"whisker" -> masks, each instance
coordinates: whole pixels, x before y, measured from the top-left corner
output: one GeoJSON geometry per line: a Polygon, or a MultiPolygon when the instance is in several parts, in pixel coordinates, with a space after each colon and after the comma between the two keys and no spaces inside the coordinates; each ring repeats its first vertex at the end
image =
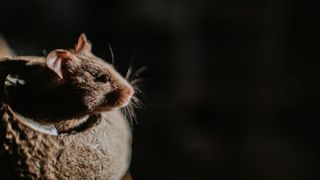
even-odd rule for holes
{"type": "Polygon", "coordinates": [[[128,120],[130,124],[130,126],[133,130],[133,122],[135,121],[137,124],[136,115],[134,109],[135,107],[130,103],[129,105],[124,108],[123,107],[123,111],[128,120]]]}
{"type": "Polygon", "coordinates": [[[130,75],[131,77],[133,67],[131,63],[130,64],[127,71],[125,78],[125,79],[129,80],[130,75]]]}
{"type": "Polygon", "coordinates": [[[143,82],[147,82],[149,80],[142,78],[139,78],[135,79],[129,82],[132,84],[133,85],[143,82]]]}
{"type": "Polygon", "coordinates": [[[113,50],[109,42],[108,45],[108,46],[111,57],[111,60],[112,62],[111,63],[113,67],[115,62],[113,50]]]}
{"type": "Polygon", "coordinates": [[[127,107],[122,108],[122,110],[124,114],[127,118],[129,122],[132,129],[133,129],[133,123],[136,122],[134,123],[138,124],[137,118],[136,116],[135,109],[138,109],[145,108],[144,104],[135,96],[134,95],[131,99],[130,103],[126,106],[127,107]]]}
{"type": "Polygon", "coordinates": [[[139,77],[139,75],[147,70],[147,66],[145,65],[141,67],[134,73],[133,72],[132,78],[139,77]]]}
{"type": "Polygon", "coordinates": [[[141,74],[147,70],[147,66],[143,66],[139,68],[134,72],[133,69],[133,61],[135,57],[135,55],[134,55],[131,60],[127,72],[125,76],[125,79],[131,84],[134,89],[136,93],[132,96],[130,101],[128,105],[122,109],[122,110],[124,114],[127,118],[129,122],[132,129],[133,129],[134,121],[137,125],[138,123],[135,110],[138,109],[145,108],[145,105],[141,102],[142,101],[138,98],[144,95],[143,94],[139,86],[141,83],[146,81],[146,79],[139,77],[141,74]]]}
{"type": "Polygon", "coordinates": [[[142,92],[140,88],[136,86],[133,86],[135,92],[139,94],[142,94],[142,92]]]}
{"type": "Polygon", "coordinates": [[[130,76],[131,78],[133,67],[134,61],[137,53],[135,52],[132,56],[130,60],[130,63],[126,74],[125,79],[129,80],[130,76]]]}

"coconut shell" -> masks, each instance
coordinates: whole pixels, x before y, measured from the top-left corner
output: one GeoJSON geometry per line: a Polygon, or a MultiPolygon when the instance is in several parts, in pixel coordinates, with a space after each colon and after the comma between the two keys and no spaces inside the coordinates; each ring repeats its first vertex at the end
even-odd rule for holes
{"type": "Polygon", "coordinates": [[[104,179],[120,179],[126,174],[130,162],[131,150],[131,138],[130,129],[127,121],[120,111],[115,111],[101,114],[101,118],[97,118],[95,124],[80,132],[60,135],[51,135],[42,133],[30,127],[11,109],[9,105],[2,103],[0,111],[0,179],[104,179]]]}

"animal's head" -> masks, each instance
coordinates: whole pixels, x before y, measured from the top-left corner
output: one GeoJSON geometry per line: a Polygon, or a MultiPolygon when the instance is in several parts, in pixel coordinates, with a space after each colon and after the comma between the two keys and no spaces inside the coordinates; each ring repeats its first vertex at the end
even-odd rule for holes
{"type": "Polygon", "coordinates": [[[91,49],[91,45],[84,34],[81,34],[74,48],[70,50],[57,49],[50,52],[46,58],[47,65],[56,75],[57,81],[68,86],[76,94],[83,106],[89,112],[93,112],[106,111],[115,108],[127,106],[134,92],[132,86],[109,64],[92,54],[91,49]]]}

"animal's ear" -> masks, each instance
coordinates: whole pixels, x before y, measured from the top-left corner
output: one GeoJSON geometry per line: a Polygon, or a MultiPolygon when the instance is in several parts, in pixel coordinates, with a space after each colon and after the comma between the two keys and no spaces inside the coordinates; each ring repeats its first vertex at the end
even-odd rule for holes
{"type": "Polygon", "coordinates": [[[74,50],[77,52],[84,51],[91,51],[91,44],[87,39],[85,34],[83,32],[78,39],[78,41],[76,45],[74,50]]]}
{"type": "Polygon", "coordinates": [[[58,50],[54,50],[49,53],[46,59],[46,63],[49,69],[50,69],[54,72],[62,79],[64,78],[64,64],[69,63],[67,62],[75,61],[76,59],[69,51],[60,49],[56,49],[58,50]]]}

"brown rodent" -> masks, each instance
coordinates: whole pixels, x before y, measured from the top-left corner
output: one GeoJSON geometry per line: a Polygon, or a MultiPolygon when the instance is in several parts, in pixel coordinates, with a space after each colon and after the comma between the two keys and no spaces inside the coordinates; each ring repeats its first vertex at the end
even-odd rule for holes
{"type": "Polygon", "coordinates": [[[54,123],[59,133],[63,132],[77,126],[85,121],[87,116],[98,114],[102,112],[108,111],[126,106],[129,102],[134,92],[132,87],[112,66],[96,56],[91,51],[91,45],[84,34],[81,34],[75,47],[71,50],[57,49],[52,51],[45,57],[21,57],[21,61],[26,64],[22,66],[16,66],[10,70],[10,78],[19,79],[16,84],[5,86],[6,96],[6,100],[14,110],[23,116],[32,119],[41,123],[54,123]]]}
{"type": "MultiPolygon", "coordinates": [[[[70,50],[57,49],[50,52],[47,57],[23,56],[12,56],[9,51],[2,51],[6,54],[0,54],[0,135],[1,139],[0,158],[7,158],[0,165],[1,177],[9,177],[6,179],[19,179],[23,177],[30,177],[26,179],[104,179],[117,180],[122,178],[127,173],[131,157],[131,131],[127,120],[120,108],[128,104],[134,103],[136,99],[133,95],[134,91],[131,85],[110,65],[92,54],[91,46],[83,33],[74,48],[70,50]]],[[[128,173],[125,177],[131,179],[128,173]]]]}

